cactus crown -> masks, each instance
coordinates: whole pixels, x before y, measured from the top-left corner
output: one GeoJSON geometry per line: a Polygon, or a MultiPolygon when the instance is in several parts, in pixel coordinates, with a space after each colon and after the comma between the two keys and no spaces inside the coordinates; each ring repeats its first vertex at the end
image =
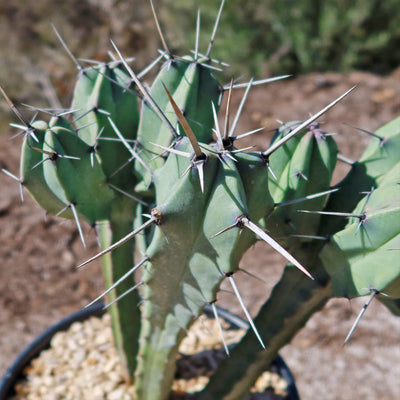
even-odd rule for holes
{"type": "Polygon", "coordinates": [[[217,302],[220,283],[228,279],[248,318],[251,329],[216,372],[205,389],[196,395],[198,399],[242,398],[268,363],[274,359],[280,349],[328,299],[335,296],[354,297],[371,293],[399,315],[400,271],[395,250],[400,247],[398,220],[400,216],[399,185],[400,119],[396,119],[376,132],[364,154],[351,168],[345,179],[332,189],[330,181],[339,157],[336,142],[317,125],[318,118],[349,93],[351,89],[306,121],[283,124],[278,130],[269,148],[263,151],[237,147],[237,140],[254,132],[236,134],[237,124],[251,86],[269,81],[251,81],[243,85],[221,85],[214,74],[215,67],[210,55],[216,27],[205,55],[200,55],[197,44],[193,56],[176,57],[171,55],[165,42],[162,56],[165,60],[151,86],[147,87],[115,46],[117,57],[108,63],[98,63],[80,68],[70,109],[63,113],[54,113],[49,121],[25,122],[21,153],[20,182],[46,211],[75,220],[83,241],[82,218],[97,228],[103,249],[95,258],[102,257],[106,282],[109,287],[97,300],[108,294],[116,345],[135,384],[138,400],[166,399],[169,395],[179,345],[189,327],[207,305],[217,302]],[[289,260],[280,280],[254,321],[250,318],[236,285],[234,275],[244,252],[260,238],[289,260]],[[246,87],[243,99],[232,123],[230,101],[234,87],[246,87]],[[222,128],[218,118],[222,98],[226,91],[228,99],[222,128]],[[145,254],[139,262],[134,262],[135,249],[145,254]],[[143,266],[141,280],[135,281],[134,272],[143,266]]]}

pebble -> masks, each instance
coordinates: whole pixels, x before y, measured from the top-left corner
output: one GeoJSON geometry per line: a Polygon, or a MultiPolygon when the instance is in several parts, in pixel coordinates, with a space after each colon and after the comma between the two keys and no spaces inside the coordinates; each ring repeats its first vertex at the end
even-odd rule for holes
{"type": "MultiPolygon", "coordinates": [[[[93,317],[86,321],[72,324],[68,331],[57,333],[52,340],[50,349],[46,350],[26,368],[27,380],[18,384],[16,388],[17,395],[14,400],[134,400],[134,388],[126,384],[124,378],[124,368],[121,363],[117,352],[113,345],[110,316],[106,314],[101,319],[93,317]]],[[[180,348],[180,353],[188,356],[209,350],[221,348],[221,339],[217,323],[212,319],[207,318],[194,323],[180,348]]],[[[200,390],[207,384],[208,380],[207,376],[198,376],[194,378],[175,380],[173,389],[178,393],[184,392],[189,393],[200,390]]],[[[254,390],[258,389],[258,393],[269,386],[277,387],[279,393],[284,393],[286,389],[286,382],[276,374],[264,373],[257,382],[254,390]]],[[[244,330],[224,330],[224,338],[228,344],[236,342],[243,336],[244,330]]],[[[254,399],[282,399],[282,397],[271,397],[269,393],[267,397],[250,397],[254,399]]],[[[221,321],[222,325],[227,328],[225,321],[221,321]]]]}

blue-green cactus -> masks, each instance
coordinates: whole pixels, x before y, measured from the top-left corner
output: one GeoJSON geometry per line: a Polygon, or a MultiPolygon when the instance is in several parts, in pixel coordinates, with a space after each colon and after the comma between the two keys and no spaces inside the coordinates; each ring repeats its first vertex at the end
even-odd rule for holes
{"type": "Polygon", "coordinates": [[[230,101],[234,85],[221,85],[212,71],[210,53],[214,32],[205,56],[200,55],[196,45],[195,55],[179,57],[163,52],[167,60],[159,69],[149,90],[114,46],[120,59],[80,68],[70,110],[72,116],[55,114],[48,122],[25,123],[26,131],[21,153],[21,182],[44,209],[67,218],[74,218],[83,237],[80,220],[85,220],[99,231],[102,250],[95,258],[103,256],[104,278],[109,289],[99,297],[108,296],[116,346],[127,368],[127,375],[134,383],[138,400],[166,400],[170,394],[179,346],[188,329],[207,304],[217,301],[221,282],[228,279],[249,320],[251,329],[217,370],[204,390],[194,396],[197,400],[242,399],[264,369],[316,311],[334,296],[353,297],[367,295],[372,289],[394,313],[400,314],[400,268],[396,261],[399,244],[399,188],[400,118],[377,130],[366,151],[337,186],[331,189],[331,180],[337,161],[337,147],[333,137],[322,131],[316,120],[345,96],[348,92],[309,119],[283,124],[268,149],[260,152],[237,149],[235,129],[247,95],[254,82],[249,81],[238,112],[230,128],[230,101]],[[258,239],[264,240],[289,260],[281,278],[253,322],[241,299],[234,278],[243,254],[258,239]],[[218,115],[223,92],[230,89],[223,133],[219,126],[218,115]],[[135,265],[134,253],[142,253],[141,261],[135,265]],[[140,281],[134,274],[143,266],[140,281]]]}

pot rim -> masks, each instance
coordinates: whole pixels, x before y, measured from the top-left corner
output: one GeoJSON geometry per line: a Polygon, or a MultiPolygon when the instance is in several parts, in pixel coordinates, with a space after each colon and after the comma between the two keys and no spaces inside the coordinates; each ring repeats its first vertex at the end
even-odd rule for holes
{"type": "MultiPolygon", "coordinates": [[[[0,379],[0,400],[7,400],[13,393],[14,386],[18,379],[23,378],[23,371],[28,364],[44,350],[50,347],[50,343],[53,336],[58,332],[67,330],[74,322],[80,322],[85,320],[92,316],[101,317],[106,311],[104,308],[104,303],[100,302],[89,307],[79,310],[64,318],[47,329],[34,339],[14,360],[0,379]]],[[[278,372],[285,380],[287,384],[288,399],[293,400],[300,400],[298,392],[292,372],[282,358],[278,355],[271,365],[277,368],[278,372]]],[[[218,315],[227,321],[233,329],[249,329],[249,324],[241,318],[234,314],[222,308],[218,307],[218,315]]],[[[214,318],[214,314],[210,305],[207,305],[204,312],[207,316],[214,318]]]]}

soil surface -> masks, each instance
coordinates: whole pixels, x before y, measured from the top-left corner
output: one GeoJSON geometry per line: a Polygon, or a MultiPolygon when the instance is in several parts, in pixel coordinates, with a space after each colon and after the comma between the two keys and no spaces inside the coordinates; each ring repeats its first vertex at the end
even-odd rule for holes
{"type": "MultiPolygon", "coordinates": [[[[34,203],[25,191],[22,204],[18,184],[5,175],[0,173],[0,375],[15,357],[33,338],[59,319],[84,306],[104,289],[99,262],[76,272],[75,266],[95,253],[97,249],[95,237],[88,226],[84,228],[88,248],[83,248],[73,222],[49,216],[34,203]]],[[[393,316],[379,302],[373,302],[348,345],[342,346],[344,339],[365,299],[351,301],[331,300],[323,311],[314,316],[282,354],[294,373],[303,400],[323,399],[328,400],[375,399],[396,400],[400,391],[400,320],[393,316]]],[[[400,70],[385,78],[363,73],[352,73],[346,76],[337,74],[312,74],[252,89],[239,126],[238,133],[265,125],[267,130],[257,136],[257,142],[266,149],[272,133],[267,131],[277,126],[276,120],[287,121],[307,118],[310,113],[315,113],[352,86],[358,84],[357,89],[325,116],[321,118],[325,130],[337,133],[337,138],[342,154],[351,158],[357,158],[370,138],[345,124],[350,124],[372,131],[400,114],[400,70]]],[[[261,282],[243,273],[237,273],[237,281],[249,310],[255,314],[260,304],[277,281],[284,264],[282,259],[260,242],[242,260],[242,268],[262,278],[268,283],[261,282]]],[[[21,139],[7,140],[15,131],[8,134],[0,137],[0,166],[18,175],[18,162],[21,139]]],[[[241,315],[236,299],[229,293],[221,293],[219,304],[241,315]]],[[[239,92],[235,97],[236,106],[240,100],[239,92]]],[[[345,167],[334,177],[338,180],[345,167]]]]}

